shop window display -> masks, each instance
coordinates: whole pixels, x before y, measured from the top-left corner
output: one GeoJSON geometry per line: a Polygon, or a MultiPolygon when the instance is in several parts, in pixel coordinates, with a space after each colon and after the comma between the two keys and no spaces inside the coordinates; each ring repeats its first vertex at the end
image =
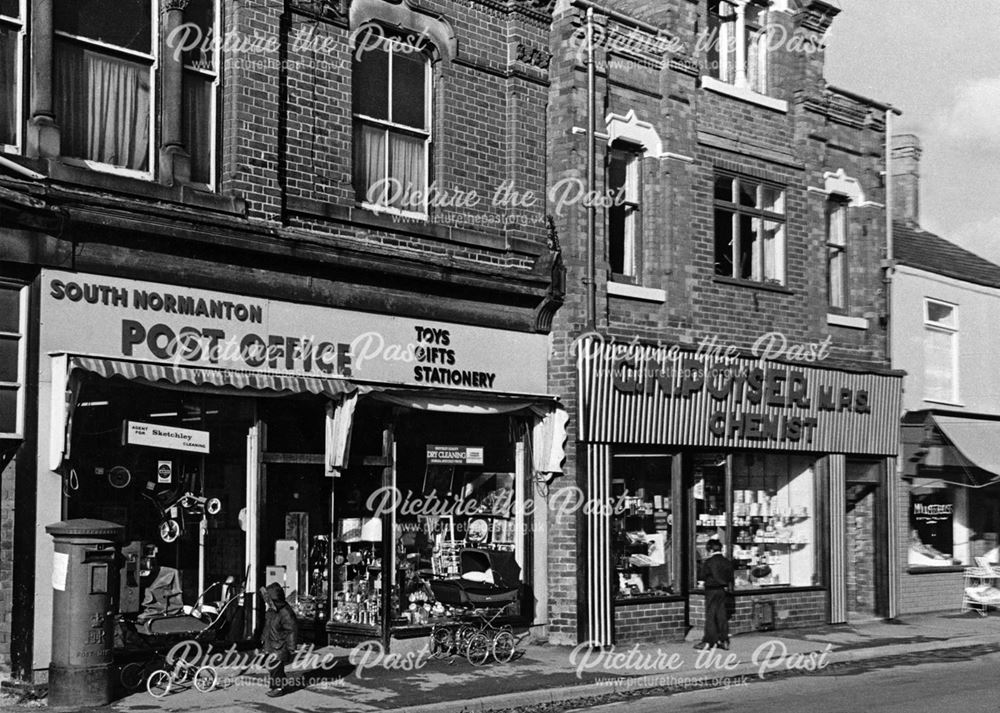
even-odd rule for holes
{"type": "Polygon", "coordinates": [[[707,556],[705,546],[709,539],[719,539],[724,546],[731,545],[731,554],[735,567],[735,584],[737,589],[768,587],[801,587],[817,585],[814,512],[815,482],[812,460],[806,457],[756,453],[731,455],[731,493],[726,490],[726,456],[722,454],[699,454],[693,458],[693,505],[696,524],[695,541],[696,564],[707,556]],[[731,503],[731,514],[726,503],[731,503]]]}
{"type": "Polygon", "coordinates": [[[612,517],[612,538],[616,580],[612,585],[619,601],[639,600],[650,597],[675,595],[678,589],[674,552],[674,526],[671,460],[670,456],[651,456],[619,454],[613,458],[612,483],[612,501],[617,505],[612,517]]]}
{"type": "MultiPolygon", "coordinates": [[[[399,409],[391,413],[372,404],[359,404],[351,450],[352,464],[335,483],[331,625],[344,629],[389,627],[394,630],[423,627],[450,614],[450,606],[436,600],[430,582],[475,577],[476,573],[462,572],[462,550],[485,550],[493,562],[512,560],[523,569],[525,548],[524,512],[516,505],[523,496],[517,464],[518,444],[525,434],[525,423],[516,417],[437,414],[399,409]],[[392,459],[378,455],[391,443],[392,459]]],[[[519,600],[504,612],[515,616],[521,610],[519,600]]]]}
{"type": "MultiPolygon", "coordinates": [[[[969,500],[965,489],[939,480],[925,479],[914,479],[910,486],[908,566],[913,567],[945,567],[971,563],[969,553],[973,533],[970,529],[969,500]]],[[[984,531],[981,537],[979,549],[989,544],[990,533],[984,531]]],[[[987,520],[981,520],[983,527],[989,527],[987,520]]],[[[983,513],[977,506],[976,514],[983,513]]]]}

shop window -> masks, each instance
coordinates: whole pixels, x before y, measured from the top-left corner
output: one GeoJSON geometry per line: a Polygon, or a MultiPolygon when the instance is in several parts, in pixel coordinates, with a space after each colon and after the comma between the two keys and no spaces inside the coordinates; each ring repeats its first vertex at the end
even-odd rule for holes
{"type": "Polygon", "coordinates": [[[783,188],[757,180],[720,173],[714,179],[715,274],[721,277],[767,284],[782,285],[785,280],[785,194],[783,188]]]}
{"type": "Polygon", "coordinates": [[[610,150],[608,166],[608,192],[614,199],[614,205],[608,210],[608,254],[612,278],[619,281],[638,282],[641,271],[641,230],[640,211],[642,150],[629,148],[618,145],[610,150]]]}
{"type": "Polygon", "coordinates": [[[23,431],[24,409],[24,383],[26,371],[26,353],[27,287],[0,282],[0,438],[7,437],[20,438],[23,431]]]}
{"type": "Polygon", "coordinates": [[[0,0],[0,148],[16,150],[20,146],[21,115],[23,104],[22,87],[25,23],[25,0],[0,0]]]}
{"type": "Polygon", "coordinates": [[[182,127],[185,146],[191,157],[191,181],[210,185],[214,183],[216,155],[216,133],[219,77],[217,52],[215,38],[219,36],[218,27],[218,6],[216,0],[192,0],[184,12],[184,21],[197,27],[197,34],[203,41],[183,54],[183,102],[182,127]]]}
{"type": "Polygon", "coordinates": [[[382,35],[380,30],[359,33],[353,61],[353,81],[354,161],[353,180],[357,200],[364,206],[419,216],[427,215],[427,191],[431,134],[431,67],[429,57],[411,45],[382,35]]]}
{"type": "Polygon", "coordinates": [[[54,25],[55,31],[53,92],[56,116],[61,130],[61,150],[65,156],[144,174],[151,170],[151,152],[154,145],[152,121],[153,93],[153,66],[156,60],[155,23],[155,3],[151,0],[54,0],[54,25]]]}
{"type": "Polygon", "coordinates": [[[847,309],[848,303],[847,238],[847,213],[848,203],[842,199],[832,198],[827,202],[826,219],[827,268],[828,305],[831,310],[843,312],[847,309]]]}
{"type": "Polygon", "coordinates": [[[693,498],[696,529],[695,567],[706,555],[705,546],[710,538],[715,538],[728,545],[735,565],[735,582],[738,589],[773,587],[798,587],[815,586],[818,582],[816,559],[815,480],[812,460],[806,457],[771,454],[738,454],[731,457],[731,486],[727,487],[725,455],[696,455],[693,467],[693,498]],[[727,511],[727,497],[731,498],[732,514],[727,511]]]}
{"type": "Polygon", "coordinates": [[[767,20],[766,7],[750,2],[730,2],[726,0],[708,0],[708,19],[709,41],[708,60],[711,76],[740,88],[745,88],[761,94],[767,93],[767,37],[764,29],[767,20]]]}
{"type": "Polygon", "coordinates": [[[672,489],[671,460],[670,456],[656,456],[620,454],[613,457],[612,474],[612,499],[616,506],[611,525],[613,554],[617,579],[614,584],[617,601],[633,601],[656,596],[671,596],[679,592],[676,558],[677,541],[674,535],[674,494],[672,489]]]}
{"type": "Polygon", "coordinates": [[[957,309],[955,305],[932,299],[926,299],[924,305],[924,396],[925,400],[953,403],[958,402],[958,377],[957,370],[958,352],[957,348],[958,334],[957,309]]]}
{"type": "MultiPolygon", "coordinates": [[[[967,489],[934,479],[915,478],[911,483],[909,498],[909,536],[908,563],[910,567],[945,567],[969,563],[970,530],[969,525],[969,502],[967,489]]],[[[981,538],[980,547],[986,545],[985,538],[981,538]]],[[[994,522],[988,526],[996,527],[994,514],[994,522]]]]}

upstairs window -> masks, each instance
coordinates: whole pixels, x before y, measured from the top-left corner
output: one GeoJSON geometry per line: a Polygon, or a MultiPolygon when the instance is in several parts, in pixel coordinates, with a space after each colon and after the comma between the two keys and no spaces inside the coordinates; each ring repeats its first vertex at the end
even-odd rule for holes
{"type": "Polygon", "coordinates": [[[26,334],[27,288],[23,286],[0,281],[0,438],[20,438],[23,434],[24,406],[24,383],[26,372],[26,334]]]}
{"type": "Polygon", "coordinates": [[[710,75],[722,81],[762,94],[767,92],[767,38],[766,33],[767,11],[765,7],[745,0],[708,0],[708,58],[710,75]]]}
{"type": "Polygon", "coordinates": [[[826,220],[827,269],[828,301],[829,309],[837,311],[846,311],[848,304],[847,257],[847,216],[848,202],[835,197],[827,201],[826,220]]]}
{"type": "Polygon", "coordinates": [[[426,201],[431,130],[431,70],[429,56],[413,46],[382,35],[376,29],[360,33],[353,63],[353,118],[354,160],[353,181],[357,199],[363,206],[419,216],[427,215],[426,201]]]}
{"type": "Polygon", "coordinates": [[[785,193],[782,187],[756,180],[720,173],[714,179],[715,275],[722,277],[782,286],[785,281],[785,193]]]}
{"type": "Polygon", "coordinates": [[[924,382],[925,400],[952,403],[958,403],[957,342],[958,336],[957,305],[926,298],[924,320],[924,382]]]}
{"type": "Polygon", "coordinates": [[[198,46],[183,53],[183,103],[182,126],[184,142],[191,158],[191,181],[210,185],[214,184],[216,155],[216,136],[215,132],[219,81],[218,62],[215,39],[219,38],[217,0],[191,0],[184,12],[184,21],[197,27],[197,32],[192,35],[203,39],[198,46]]]}
{"type": "Polygon", "coordinates": [[[640,272],[641,248],[640,198],[641,194],[641,150],[619,146],[611,149],[608,161],[608,191],[614,202],[608,213],[608,257],[613,280],[637,283],[640,272]]]}
{"type": "Polygon", "coordinates": [[[153,0],[54,0],[54,95],[56,118],[61,130],[62,154],[69,157],[141,173],[150,172],[153,141],[152,114],[152,74],[156,56],[155,27],[156,18],[153,0]]]}
{"type": "Polygon", "coordinates": [[[0,149],[17,150],[20,145],[20,133],[23,102],[22,76],[23,76],[25,0],[0,0],[0,149]]]}

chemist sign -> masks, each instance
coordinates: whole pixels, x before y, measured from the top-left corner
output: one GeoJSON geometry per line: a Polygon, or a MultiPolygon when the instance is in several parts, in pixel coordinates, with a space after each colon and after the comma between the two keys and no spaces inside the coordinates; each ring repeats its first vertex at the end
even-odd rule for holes
{"type": "Polygon", "coordinates": [[[541,394],[546,392],[547,339],[542,335],[342,310],[162,284],[45,269],[42,275],[42,353],[64,352],[174,365],[300,376],[349,378],[364,381],[505,393],[541,394]]]}

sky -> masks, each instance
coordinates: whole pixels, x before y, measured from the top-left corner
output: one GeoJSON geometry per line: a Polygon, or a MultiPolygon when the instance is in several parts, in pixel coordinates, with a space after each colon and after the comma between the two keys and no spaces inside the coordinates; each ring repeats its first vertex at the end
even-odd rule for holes
{"type": "Polygon", "coordinates": [[[827,36],[826,77],[830,84],[893,105],[904,113],[895,119],[894,133],[916,133],[922,141],[920,215],[922,227],[1000,264],[1000,0],[962,0],[956,3],[939,0],[839,0],[842,11],[835,19],[827,36]]]}

